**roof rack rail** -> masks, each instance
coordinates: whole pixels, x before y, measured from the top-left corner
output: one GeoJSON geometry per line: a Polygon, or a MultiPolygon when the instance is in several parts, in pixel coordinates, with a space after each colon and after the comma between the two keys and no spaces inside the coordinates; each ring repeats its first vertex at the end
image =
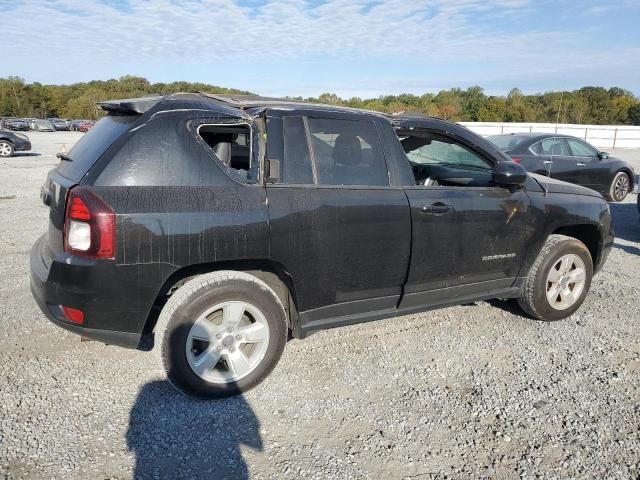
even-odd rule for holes
{"type": "Polygon", "coordinates": [[[203,92],[197,92],[200,94],[209,98],[235,106],[242,109],[249,108],[266,104],[273,105],[289,105],[293,103],[297,104],[308,103],[301,100],[294,100],[285,98],[269,97],[256,95],[238,94],[214,94],[203,92]]]}

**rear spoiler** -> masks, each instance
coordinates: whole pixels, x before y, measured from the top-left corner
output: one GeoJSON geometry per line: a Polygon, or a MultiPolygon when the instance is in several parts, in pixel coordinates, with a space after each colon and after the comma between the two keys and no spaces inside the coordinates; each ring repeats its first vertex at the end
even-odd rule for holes
{"type": "Polygon", "coordinates": [[[161,95],[152,95],[154,96],[149,96],[130,99],[110,100],[95,103],[97,106],[108,112],[128,114],[142,114],[146,112],[165,97],[161,95]]]}

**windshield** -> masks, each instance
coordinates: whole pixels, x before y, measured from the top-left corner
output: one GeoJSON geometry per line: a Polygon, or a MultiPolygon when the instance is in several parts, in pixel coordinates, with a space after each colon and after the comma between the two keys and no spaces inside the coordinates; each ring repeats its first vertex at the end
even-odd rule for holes
{"type": "Polygon", "coordinates": [[[139,116],[137,115],[108,115],[102,119],[79,140],[67,154],[71,161],[61,161],[57,169],[58,173],[74,181],[78,181],[82,178],[98,159],[117,138],[126,131],[129,127],[139,116]]]}
{"type": "Polygon", "coordinates": [[[524,141],[529,137],[518,135],[495,135],[487,137],[487,140],[491,141],[495,145],[502,151],[508,151],[512,150],[516,148],[524,141]]]}

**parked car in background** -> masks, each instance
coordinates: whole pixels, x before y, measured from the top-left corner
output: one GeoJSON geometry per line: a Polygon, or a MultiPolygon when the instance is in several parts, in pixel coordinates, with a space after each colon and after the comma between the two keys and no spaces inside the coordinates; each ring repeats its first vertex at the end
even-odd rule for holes
{"type": "Polygon", "coordinates": [[[29,125],[25,120],[21,119],[13,118],[15,119],[8,119],[4,121],[4,128],[15,131],[29,131],[29,125]]]}
{"type": "Polygon", "coordinates": [[[66,120],[57,118],[49,118],[48,121],[50,121],[56,131],[68,131],[69,129],[69,124],[66,120]]]}
{"type": "Polygon", "coordinates": [[[82,132],[86,132],[88,131],[94,126],[95,122],[93,121],[86,121],[84,122],[78,126],[78,131],[82,132]]]}
{"type": "Polygon", "coordinates": [[[521,164],[526,170],[560,180],[584,186],[596,190],[610,200],[617,202],[622,201],[633,188],[636,175],[631,165],[620,159],[609,156],[607,152],[602,152],[581,139],[566,135],[535,133],[513,133],[486,137],[516,162],[521,164]]]}
{"type": "Polygon", "coordinates": [[[53,132],[56,130],[55,129],[52,123],[47,120],[34,120],[31,125],[31,130],[35,131],[46,132],[53,132]]]}
{"type": "Polygon", "coordinates": [[[73,120],[69,120],[69,130],[74,131],[79,131],[79,127],[84,123],[88,122],[88,120],[82,119],[77,119],[73,120]]]}
{"type": "Polygon", "coordinates": [[[0,130],[0,157],[10,157],[16,152],[31,150],[31,143],[29,139],[26,135],[12,132],[4,130],[0,130]]]}
{"type": "Polygon", "coordinates": [[[397,117],[361,110],[266,99],[183,94],[102,102],[108,115],[77,142],[48,175],[40,195],[49,210],[49,228],[31,250],[31,290],[42,311],[54,324],[83,336],[131,348],[153,348],[171,383],[186,394],[208,398],[234,395],[256,386],[274,368],[290,336],[301,339],[317,330],[419,312],[427,309],[493,298],[515,298],[530,316],[550,322],[568,317],[585,301],[593,275],[603,267],[613,243],[609,204],[594,190],[530,174],[488,141],[461,126],[429,117],[397,117]]]}

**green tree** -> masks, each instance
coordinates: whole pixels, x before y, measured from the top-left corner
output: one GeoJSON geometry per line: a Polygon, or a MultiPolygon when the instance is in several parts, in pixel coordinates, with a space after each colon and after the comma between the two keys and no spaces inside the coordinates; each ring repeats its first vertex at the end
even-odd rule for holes
{"type": "Polygon", "coordinates": [[[629,108],[628,114],[629,122],[633,125],[640,125],[640,103],[635,103],[637,104],[629,108]]]}

